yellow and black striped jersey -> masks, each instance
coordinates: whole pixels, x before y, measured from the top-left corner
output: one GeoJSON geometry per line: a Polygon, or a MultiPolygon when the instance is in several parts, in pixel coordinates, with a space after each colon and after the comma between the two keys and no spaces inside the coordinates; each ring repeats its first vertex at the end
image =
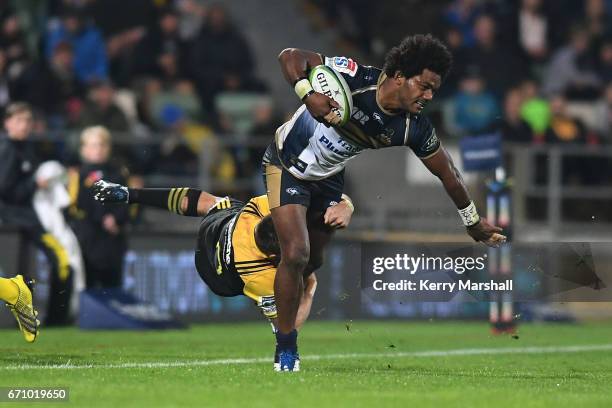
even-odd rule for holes
{"type": "MultiPolygon", "coordinates": [[[[255,292],[259,292],[258,287],[264,284],[261,280],[264,275],[273,277],[276,272],[274,259],[261,252],[255,242],[255,227],[261,219],[270,213],[267,196],[263,195],[251,199],[246,203],[230,198],[225,198],[217,203],[204,218],[200,227],[196,260],[196,265],[200,274],[210,288],[217,294],[224,296],[235,296],[241,294],[249,296],[255,292]]],[[[264,285],[269,286],[268,277],[264,285]]]]}

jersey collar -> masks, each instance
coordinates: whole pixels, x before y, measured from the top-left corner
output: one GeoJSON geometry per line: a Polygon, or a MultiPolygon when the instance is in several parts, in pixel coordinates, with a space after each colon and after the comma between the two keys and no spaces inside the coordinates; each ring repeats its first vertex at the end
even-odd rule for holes
{"type": "Polygon", "coordinates": [[[380,102],[379,101],[379,91],[380,87],[384,81],[387,77],[386,73],[383,70],[379,76],[376,87],[376,94],[375,92],[377,107],[386,115],[391,116],[395,116],[401,113],[402,112],[394,113],[389,111],[383,108],[380,102]]]}

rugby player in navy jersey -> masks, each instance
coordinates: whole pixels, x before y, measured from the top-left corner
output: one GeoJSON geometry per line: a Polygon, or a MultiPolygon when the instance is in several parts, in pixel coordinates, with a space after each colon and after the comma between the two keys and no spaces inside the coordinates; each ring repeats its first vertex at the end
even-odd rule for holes
{"type": "Polygon", "coordinates": [[[271,212],[281,249],[281,259],[275,278],[274,287],[278,317],[277,341],[280,346],[280,365],[291,370],[297,357],[297,335],[295,320],[303,284],[303,270],[316,269],[322,262],[322,251],[334,231],[321,223],[322,215],[330,204],[339,201],[342,194],[344,170],[347,161],[366,149],[377,149],[395,146],[409,146],[434,176],[440,179],[447,193],[457,207],[468,234],[475,240],[496,247],[505,241],[501,228],[489,224],[484,218],[480,218],[458,171],[440,141],[430,121],[420,113],[438,89],[451,67],[452,59],[450,52],[440,41],[430,35],[417,35],[408,37],[388,52],[383,69],[360,65],[354,60],[344,57],[327,57],[314,52],[292,48],[283,50],[278,57],[285,78],[292,86],[303,103],[291,119],[277,130],[274,141],[268,148],[263,159],[264,175],[271,212]],[[339,120],[330,110],[338,104],[325,95],[315,92],[307,78],[310,69],[323,63],[342,74],[352,92],[353,108],[350,121],[340,128],[339,120]]]}

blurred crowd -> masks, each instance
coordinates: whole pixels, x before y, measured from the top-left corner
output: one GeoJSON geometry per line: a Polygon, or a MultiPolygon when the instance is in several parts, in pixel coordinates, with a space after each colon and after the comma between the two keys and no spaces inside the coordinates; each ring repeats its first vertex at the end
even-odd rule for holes
{"type": "Polygon", "coordinates": [[[331,2],[312,0],[312,4],[321,10],[328,24],[336,27],[345,44],[379,66],[385,52],[406,34],[417,32],[433,32],[446,42],[454,55],[454,68],[438,94],[438,127],[452,138],[500,130],[505,140],[518,143],[612,144],[612,0],[509,0],[385,1],[375,10],[359,6],[362,1],[342,0],[331,2]]]}
{"type": "Polygon", "coordinates": [[[113,159],[129,167],[132,173],[141,175],[153,172],[178,175],[195,175],[198,170],[198,156],[207,142],[214,155],[210,171],[220,180],[228,180],[251,171],[256,159],[231,149],[225,151],[218,147],[219,138],[229,134],[244,134],[252,130],[273,128],[278,122],[264,83],[254,76],[255,60],[247,40],[222,4],[199,0],[21,0],[17,1],[1,0],[0,8],[0,114],[13,101],[28,102],[34,109],[34,134],[57,136],[40,145],[40,159],[57,159],[70,165],[78,162],[78,137],[69,138],[87,126],[101,125],[110,130],[115,140],[122,139],[113,151],[113,159]],[[228,108],[228,100],[240,105],[239,112],[228,108]],[[164,135],[161,141],[151,135],[164,135]]]}
{"type": "MultiPolygon", "coordinates": [[[[100,125],[109,129],[115,141],[112,158],[135,175],[157,174],[194,177],[204,167],[214,180],[226,185],[235,179],[256,178],[262,148],[224,147],[224,141],[232,140],[235,146],[252,142],[263,146],[288,112],[277,112],[263,80],[255,76],[256,58],[246,37],[223,4],[205,0],[0,0],[0,115],[12,100],[27,102],[34,108],[34,133],[45,139],[38,146],[40,160],[57,159],[68,165],[78,164],[79,131],[88,126],[100,125]],[[209,155],[203,167],[199,158],[204,150],[209,155]]],[[[449,139],[500,131],[505,141],[524,144],[603,145],[612,144],[612,0],[387,0],[374,8],[363,0],[303,0],[304,16],[338,32],[338,53],[346,53],[362,63],[381,66],[385,53],[403,37],[416,32],[432,32],[447,42],[455,57],[455,66],[428,111],[440,133],[449,139]]],[[[592,175],[578,174],[577,178],[584,181],[592,175]]]]}

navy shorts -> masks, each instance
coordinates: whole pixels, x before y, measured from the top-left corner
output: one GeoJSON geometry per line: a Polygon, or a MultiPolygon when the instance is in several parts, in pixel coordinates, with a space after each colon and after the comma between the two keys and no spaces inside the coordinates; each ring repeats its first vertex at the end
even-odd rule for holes
{"type": "Polygon", "coordinates": [[[264,155],[263,162],[263,178],[267,193],[270,209],[289,204],[299,204],[304,206],[313,211],[324,211],[329,207],[341,202],[344,184],[344,170],[336,174],[322,180],[310,181],[299,179],[293,175],[283,167],[278,156],[275,143],[272,143],[267,149],[264,155]]]}

